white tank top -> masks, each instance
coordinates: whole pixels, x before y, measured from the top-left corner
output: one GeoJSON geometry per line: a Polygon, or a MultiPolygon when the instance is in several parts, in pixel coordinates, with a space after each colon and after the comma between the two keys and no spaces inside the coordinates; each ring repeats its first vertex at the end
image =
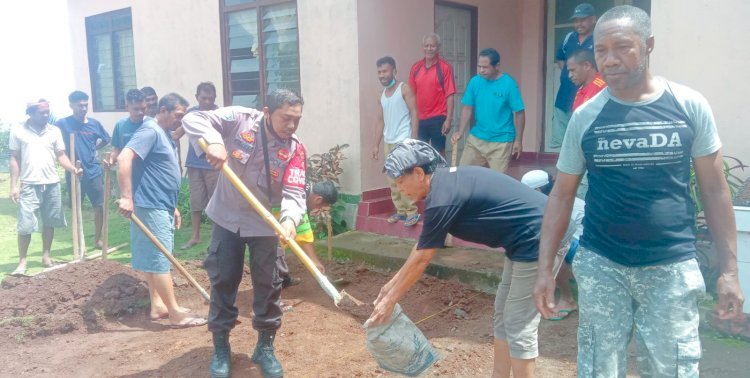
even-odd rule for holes
{"type": "Polygon", "coordinates": [[[384,142],[390,144],[399,143],[405,139],[410,138],[411,134],[410,113],[406,103],[403,98],[402,89],[403,82],[398,85],[395,92],[389,97],[386,96],[386,89],[383,90],[380,101],[383,109],[384,123],[384,142]]]}

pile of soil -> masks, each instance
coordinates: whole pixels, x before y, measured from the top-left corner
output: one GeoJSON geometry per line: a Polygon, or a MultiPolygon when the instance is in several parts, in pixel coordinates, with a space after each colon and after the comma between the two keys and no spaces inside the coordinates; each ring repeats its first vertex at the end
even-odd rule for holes
{"type": "Polygon", "coordinates": [[[102,329],[107,317],[118,316],[131,313],[136,309],[148,305],[149,298],[147,286],[130,267],[111,261],[101,260],[74,264],[32,277],[6,277],[2,282],[0,292],[0,340],[14,339],[19,342],[29,338],[68,333],[78,330],[94,332],[102,329]]]}

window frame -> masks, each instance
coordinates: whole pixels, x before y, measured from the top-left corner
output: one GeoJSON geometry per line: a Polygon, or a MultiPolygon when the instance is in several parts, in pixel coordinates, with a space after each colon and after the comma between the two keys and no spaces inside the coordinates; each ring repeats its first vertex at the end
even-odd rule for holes
{"type": "Polygon", "coordinates": [[[297,0],[256,0],[243,4],[238,4],[230,6],[225,6],[225,0],[219,0],[220,28],[220,43],[222,54],[222,77],[224,82],[223,89],[223,102],[224,106],[232,106],[232,83],[230,70],[231,64],[231,57],[228,48],[228,29],[229,13],[251,9],[257,9],[256,14],[258,29],[258,36],[259,44],[258,48],[259,70],[259,79],[260,85],[259,92],[258,107],[262,109],[265,105],[266,91],[267,84],[266,79],[266,59],[264,45],[263,47],[264,34],[262,26],[262,8],[269,6],[294,3],[295,8],[295,12],[297,19],[297,28],[298,67],[300,79],[299,78],[300,93],[302,88],[301,71],[301,53],[299,49],[300,40],[299,35],[299,9],[297,0]]]}
{"type": "MultiPolygon", "coordinates": [[[[92,99],[99,96],[96,83],[98,79],[92,64],[92,54],[94,46],[94,36],[105,34],[109,36],[111,48],[111,55],[113,79],[112,85],[114,92],[115,104],[113,108],[104,108],[98,107],[96,101],[91,101],[91,104],[93,112],[121,112],[126,111],[124,94],[119,90],[122,86],[118,78],[121,74],[120,62],[117,58],[120,54],[116,51],[115,32],[130,30],[134,40],[132,17],[132,8],[128,7],[85,17],[84,22],[87,50],[88,67],[91,86],[91,93],[92,99]],[[105,29],[92,34],[89,30],[89,23],[107,17],[109,26],[105,29]],[[129,27],[121,26],[113,26],[111,20],[127,13],[130,17],[130,22],[129,27]],[[121,102],[123,107],[118,107],[121,102]]],[[[133,46],[133,63],[135,66],[135,46],[133,46]]],[[[137,84],[136,72],[134,72],[135,83],[137,84]]]]}

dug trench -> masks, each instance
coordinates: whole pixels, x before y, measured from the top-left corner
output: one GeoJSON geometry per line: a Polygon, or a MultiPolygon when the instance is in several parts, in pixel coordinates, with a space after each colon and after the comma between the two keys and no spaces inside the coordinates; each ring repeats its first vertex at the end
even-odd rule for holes
{"type": "MultiPolygon", "coordinates": [[[[95,261],[77,264],[32,278],[6,278],[0,290],[0,363],[2,374],[10,376],[71,377],[105,376],[142,377],[163,376],[206,377],[211,358],[211,336],[206,327],[172,330],[166,320],[152,322],[148,316],[148,291],[139,274],[128,267],[111,261],[95,261]]],[[[380,288],[393,276],[352,262],[325,262],[327,275],[349,283],[342,288],[365,304],[338,309],[295,258],[289,257],[292,274],[303,279],[302,284],[283,290],[282,297],[285,307],[285,315],[275,343],[276,353],[289,377],[374,377],[392,375],[377,366],[365,347],[365,332],[361,325],[369,316],[380,288]]],[[[441,358],[424,376],[489,376],[492,368],[492,319],[494,297],[474,291],[461,283],[424,276],[400,302],[405,312],[436,348],[441,358]]],[[[577,324],[574,314],[571,319],[561,322],[542,322],[538,377],[575,376],[575,332],[577,324]]],[[[256,333],[252,328],[252,290],[247,272],[237,299],[240,322],[231,333],[233,375],[240,377],[260,377],[260,371],[248,358],[256,342],[256,333]]],[[[208,309],[202,298],[180,278],[175,278],[179,304],[205,316],[208,309]]],[[[208,288],[208,279],[199,261],[189,261],[184,264],[202,286],[208,288]]]]}

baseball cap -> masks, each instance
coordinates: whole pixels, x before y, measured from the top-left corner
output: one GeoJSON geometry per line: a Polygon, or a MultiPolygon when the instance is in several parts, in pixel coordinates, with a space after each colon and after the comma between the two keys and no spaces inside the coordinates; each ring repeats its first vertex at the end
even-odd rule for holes
{"type": "Polygon", "coordinates": [[[521,182],[531,188],[536,189],[540,188],[549,183],[549,176],[547,172],[542,170],[533,170],[528,172],[522,177],[521,182]]]}
{"type": "Polygon", "coordinates": [[[569,18],[572,20],[578,18],[584,18],[595,15],[595,9],[591,4],[587,3],[580,3],[574,10],[574,14],[569,18]]]}
{"type": "Polygon", "coordinates": [[[405,171],[415,167],[430,166],[430,173],[436,168],[447,167],[447,162],[432,146],[425,142],[413,139],[406,139],[396,145],[386,158],[383,170],[391,179],[395,179],[403,175],[405,171]]]}

